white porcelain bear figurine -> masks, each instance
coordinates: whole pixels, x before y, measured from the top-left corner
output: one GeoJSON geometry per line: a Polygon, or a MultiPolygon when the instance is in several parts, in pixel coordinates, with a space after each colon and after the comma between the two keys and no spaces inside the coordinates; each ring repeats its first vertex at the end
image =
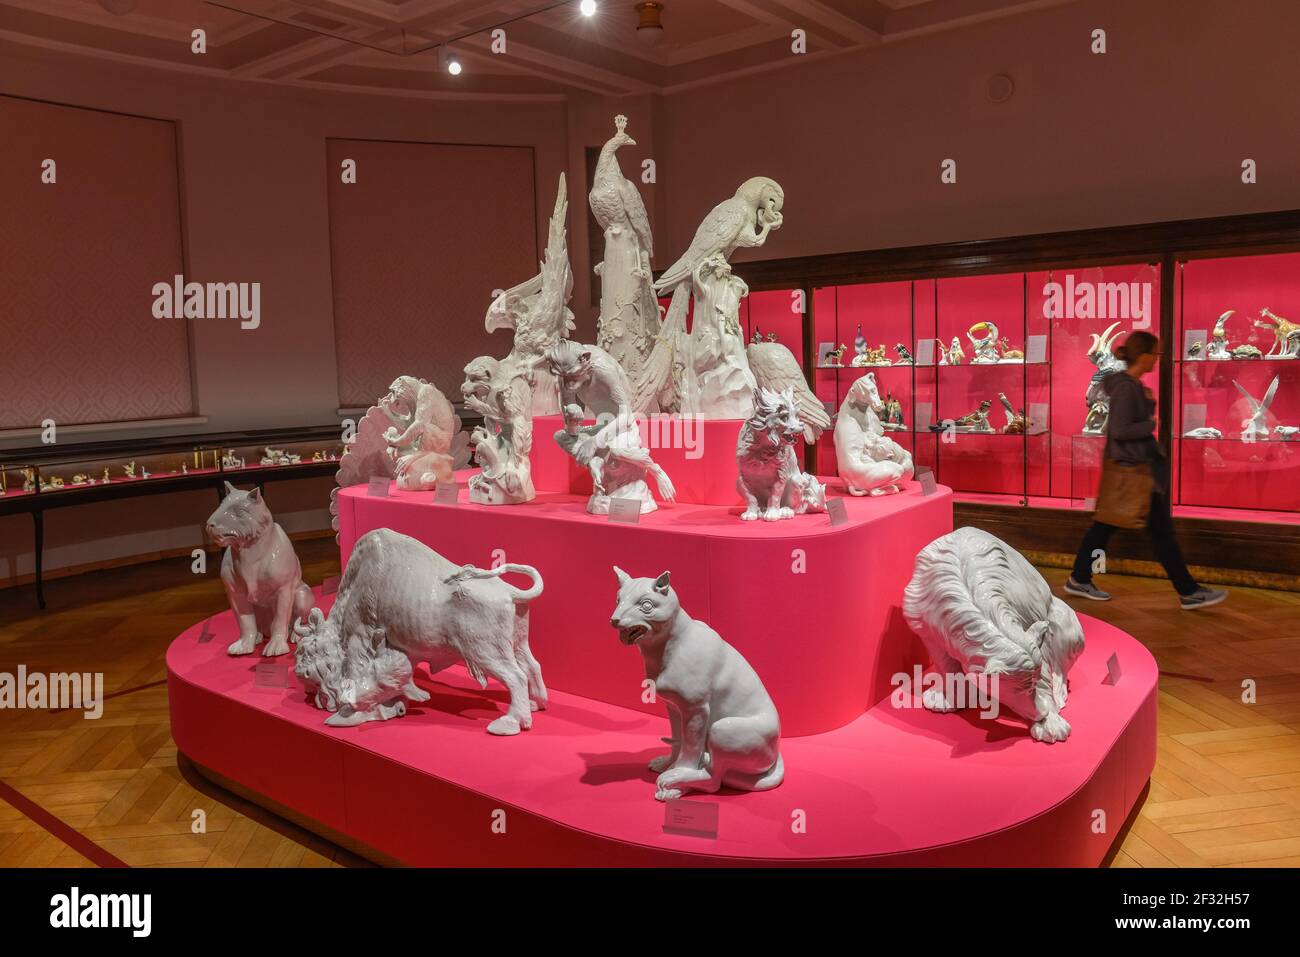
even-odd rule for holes
{"type": "Polygon", "coordinates": [[[903,485],[913,477],[913,461],[909,452],[887,437],[878,415],[885,407],[879,394],[874,373],[869,372],[857,380],[846,394],[836,419],[834,435],[838,471],[851,495],[880,495],[901,492],[903,485]]]}
{"type": "Polygon", "coordinates": [[[688,789],[712,793],[725,786],[742,790],[769,790],[782,783],[785,768],[779,751],[780,724],[777,710],[757,674],[742,655],[706,624],[693,619],[682,609],[666,570],[657,579],[633,578],[615,566],[619,587],[611,622],[623,644],[639,648],[648,680],[653,682],[656,695],[666,703],[671,730],[671,753],[651,760],[650,769],[658,773],[655,798],[661,801],[676,800],[688,789]]]}
{"type": "Polygon", "coordinates": [[[314,603],[312,593],[302,580],[301,567],[289,537],[274,520],[258,489],[242,492],[226,481],[226,496],[206,522],[206,533],[215,544],[226,547],[221,566],[221,577],[240,627],[240,638],[227,647],[230,655],[252,654],[258,644],[270,636],[262,655],[273,657],[289,653],[290,627],[294,620],[307,615],[314,603]]]}

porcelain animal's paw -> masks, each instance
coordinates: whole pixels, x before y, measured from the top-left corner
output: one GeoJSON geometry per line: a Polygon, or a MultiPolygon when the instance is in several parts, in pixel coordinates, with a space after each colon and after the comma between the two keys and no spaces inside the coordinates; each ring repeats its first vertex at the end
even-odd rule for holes
{"type": "Polygon", "coordinates": [[[252,653],[261,639],[261,635],[246,635],[229,645],[227,651],[229,655],[234,656],[244,655],[252,653]]]}
{"type": "Polygon", "coordinates": [[[1030,731],[1031,735],[1035,740],[1046,743],[1054,743],[1066,740],[1070,734],[1071,726],[1058,713],[1051,713],[1031,726],[1030,731]]]}
{"type": "Polygon", "coordinates": [[[266,657],[275,657],[287,654],[291,651],[286,636],[271,639],[263,650],[262,654],[266,657]]]}
{"type": "Polygon", "coordinates": [[[756,508],[748,508],[741,514],[740,518],[745,521],[753,521],[760,518],[760,511],[756,508]]]}

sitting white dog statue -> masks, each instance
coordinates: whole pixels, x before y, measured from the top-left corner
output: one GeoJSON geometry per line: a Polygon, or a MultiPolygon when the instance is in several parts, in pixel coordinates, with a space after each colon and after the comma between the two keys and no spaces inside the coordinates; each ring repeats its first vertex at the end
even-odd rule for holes
{"type": "Polygon", "coordinates": [[[240,627],[240,638],[228,646],[230,656],[250,654],[264,638],[270,636],[262,655],[272,657],[289,653],[290,623],[309,612],[314,602],[312,593],[302,580],[301,566],[288,536],[274,520],[257,487],[244,493],[226,481],[226,496],[205,523],[207,535],[215,544],[226,547],[221,566],[221,577],[240,627]]]}
{"type": "Polygon", "coordinates": [[[325,723],[340,727],[404,715],[404,699],[422,703],[431,696],[412,682],[415,664],[427,662],[431,675],[461,661],[484,689],[490,675],[510,690],[509,711],[488,724],[488,733],[511,736],[531,727],[533,710],[543,710],[548,699],[540,668],[528,645],[528,603],[543,593],[542,577],[530,566],[505,563],[492,571],[454,564],[418,540],[381,527],[361,536],[353,549],[328,618],[314,607],[305,623],[294,623],[298,644],[295,674],[304,682],[318,707],[334,712],[325,723]],[[499,579],[512,571],[532,578],[531,588],[523,591],[499,579]]]}
{"type": "Polygon", "coordinates": [[[925,690],[922,704],[933,711],[952,711],[956,705],[950,690],[968,674],[992,678],[990,692],[998,703],[1031,722],[1030,733],[1035,740],[1050,743],[1066,740],[1071,727],[1060,715],[1068,696],[1067,674],[1084,648],[1084,632],[1074,611],[1053,594],[1041,575],[1014,549],[982,530],[965,526],[935,540],[918,554],[913,577],[904,592],[903,615],[909,626],[920,636],[930,655],[932,665],[945,679],[943,687],[925,690]]]}
{"type": "Polygon", "coordinates": [[[647,677],[654,684],[655,694],[666,702],[671,731],[671,752],[650,762],[650,769],[658,773],[655,797],[661,801],[676,800],[688,789],[711,793],[724,786],[744,790],[769,790],[782,783],[785,768],[779,751],[780,721],[775,707],[757,674],[741,654],[705,623],[692,619],[681,607],[666,570],[657,579],[633,578],[615,566],[619,589],[611,623],[623,644],[639,648],[647,677]]]}
{"type": "Polygon", "coordinates": [[[836,419],[834,435],[838,473],[846,482],[848,492],[855,496],[897,493],[913,475],[913,461],[910,453],[885,435],[879,414],[885,407],[879,394],[874,372],[868,372],[856,381],[846,394],[836,419]]]}
{"type": "Polygon", "coordinates": [[[793,445],[804,433],[805,427],[792,389],[788,388],[779,392],[760,387],[753,393],[753,415],[741,426],[737,443],[738,491],[744,496],[747,506],[740,518],[746,521],[777,521],[810,511],[825,511],[825,488],[816,478],[803,472],[799,467],[793,445]]]}

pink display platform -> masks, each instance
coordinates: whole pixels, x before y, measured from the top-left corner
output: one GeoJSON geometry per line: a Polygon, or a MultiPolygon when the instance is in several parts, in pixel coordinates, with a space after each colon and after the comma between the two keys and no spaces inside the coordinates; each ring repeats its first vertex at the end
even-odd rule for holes
{"type": "Polygon", "coordinates": [[[540,492],[534,501],[518,506],[470,505],[463,484],[470,473],[458,473],[460,504],[437,504],[434,492],[401,492],[391,483],[388,497],[369,495],[367,485],[341,489],[338,498],[340,547],[345,565],[359,536],[382,526],[412,536],[456,563],[486,567],[506,561],[537,566],[546,590],[530,607],[530,642],[549,687],[606,703],[657,714],[658,706],[641,701],[642,665],[638,652],[621,646],[609,624],[616,593],[615,564],[634,576],[654,577],[667,569],[685,610],[714,627],[752,663],[773,697],[786,736],[814,734],[845,726],[890,692],[889,677],[917,660],[917,643],[901,616],[901,598],[920,548],[952,529],[952,494],[944,487],[924,496],[915,482],[899,495],[854,498],[835,491],[839,480],[829,480],[832,496],[842,498],[848,521],[833,527],[827,514],[807,514],[776,523],[740,521],[741,508],[677,503],[645,515],[634,526],[585,512],[586,496],[540,492]]]}
{"type": "MultiPolygon", "coordinates": [[[[656,462],[671,476],[676,492],[676,502],[688,504],[739,505],[744,501],[737,489],[735,456],[738,437],[743,420],[707,420],[680,416],[652,415],[639,422],[642,444],[650,450],[656,462]]],[[[532,478],[537,489],[588,496],[592,489],[590,474],[576,463],[552,438],[564,426],[561,415],[535,417],[533,421],[533,441],[529,459],[532,478]]]]}
{"type": "MultiPolygon", "coordinates": [[[[1101,862],[1151,774],[1155,758],[1157,669],[1151,655],[1135,640],[1107,624],[1085,617],[1086,649],[1071,673],[1070,701],[1064,713],[1075,729],[1067,742],[1049,746],[1033,742],[1019,720],[980,721],[973,713],[938,714],[881,703],[834,732],[782,739],[786,781],[775,791],[692,797],[718,807],[716,838],[667,833],[646,761],[662,751],[667,719],[557,691],[529,732],[503,739],[485,734],[486,723],[504,710],[504,692],[493,684],[483,692],[461,668],[416,679],[433,697],[395,720],[342,729],[329,728],[292,677],[291,658],[278,658],[291,687],[259,688],[255,676],[264,659],[227,657],[225,647],[238,633],[230,612],[211,618],[207,641],[199,623],[175,639],[167,654],[172,734],[180,750],[200,766],[375,852],[411,865],[746,865],[767,864],[933,866],[967,865],[1092,866],[1101,862]],[[1103,683],[1110,654],[1116,654],[1123,673],[1115,685],[1103,683]],[[504,811],[505,833],[493,831],[504,811]]],[[[616,657],[629,651],[599,631],[588,636],[593,657],[616,657]]],[[[785,643],[786,662],[797,669],[807,633],[785,643]]],[[[836,666],[821,668],[820,679],[834,679],[836,666]]]]}

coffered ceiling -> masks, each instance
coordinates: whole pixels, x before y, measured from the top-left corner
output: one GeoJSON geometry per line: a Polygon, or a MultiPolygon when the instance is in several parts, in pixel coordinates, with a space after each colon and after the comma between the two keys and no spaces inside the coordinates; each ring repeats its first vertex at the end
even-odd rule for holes
{"type": "Polygon", "coordinates": [[[583,17],[575,0],[117,0],[0,0],[0,39],[110,59],[147,63],[169,69],[320,88],[425,96],[535,96],[580,90],[607,96],[683,90],[751,72],[796,67],[799,62],[1075,0],[660,0],[662,30],[638,30],[637,0],[600,0],[595,16],[583,17]],[[806,31],[808,53],[802,57],[791,54],[791,30],[806,31]],[[206,30],[208,53],[191,53],[191,31],[206,30]],[[490,31],[498,25],[505,30],[506,53],[492,51],[490,31]],[[454,77],[445,70],[448,55],[462,63],[463,73],[454,77]]]}

